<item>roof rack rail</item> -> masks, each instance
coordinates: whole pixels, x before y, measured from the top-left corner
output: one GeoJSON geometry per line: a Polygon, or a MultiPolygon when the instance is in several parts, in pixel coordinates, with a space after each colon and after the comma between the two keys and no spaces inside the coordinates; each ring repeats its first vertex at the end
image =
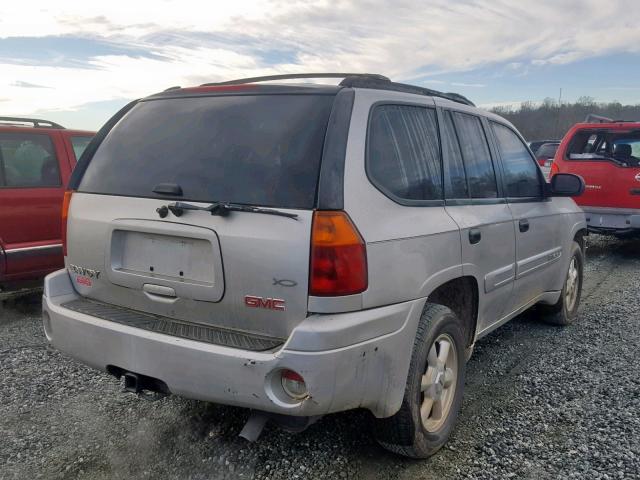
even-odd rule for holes
{"type": "Polygon", "coordinates": [[[586,116],[584,123],[613,123],[614,121],[613,119],[603,116],[591,113],[586,116]]]}
{"type": "Polygon", "coordinates": [[[26,126],[20,124],[27,123],[32,123],[34,128],[45,128],[62,129],[66,128],[54,122],[46,120],[40,119],[27,118],[19,117],[4,117],[0,116],[0,123],[6,123],[13,124],[17,126],[26,126]]]}
{"type": "Polygon", "coordinates": [[[264,76],[252,77],[244,78],[221,82],[207,83],[200,85],[203,86],[214,86],[235,85],[249,83],[254,83],[266,81],[297,79],[330,78],[363,77],[369,78],[372,77],[381,80],[391,81],[388,78],[378,74],[356,73],[301,73],[297,74],[283,74],[264,76]]]}
{"type": "Polygon", "coordinates": [[[594,114],[588,114],[584,122],[585,123],[638,123],[634,120],[612,119],[610,118],[594,114]]]}
{"type": "Polygon", "coordinates": [[[475,104],[462,95],[450,92],[442,92],[424,87],[401,83],[393,82],[387,79],[383,80],[377,78],[357,76],[347,76],[340,84],[341,86],[361,88],[366,88],[388,90],[442,98],[470,106],[475,107],[475,104]]]}
{"type": "Polygon", "coordinates": [[[284,74],[245,78],[221,82],[209,83],[202,84],[201,86],[217,86],[234,85],[267,81],[280,80],[314,78],[343,78],[339,86],[388,90],[430,96],[435,96],[471,106],[475,106],[475,104],[462,95],[455,93],[449,93],[441,92],[423,87],[400,83],[393,82],[387,77],[379,74],[359,73],[300,73],[298,74],[284,74]]]}

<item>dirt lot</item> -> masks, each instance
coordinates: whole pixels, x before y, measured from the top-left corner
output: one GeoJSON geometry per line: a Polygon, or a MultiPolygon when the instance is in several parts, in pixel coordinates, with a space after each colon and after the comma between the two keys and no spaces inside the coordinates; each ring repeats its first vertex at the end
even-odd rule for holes
{"type": "Polygon", "coordinates": [[[603,478],[640,478],[640,271],[640,241],[621,241],[592,236],[589,242],[585,289],[579,323],[564,329],[537,323],[535,313],[525,314],[480,341],[468,366],[465,398],[459,423],[448,446],[429,461],[409,461],[385,452],[369,438],[367,412],[351,412],[326,417],[303,433],[294,436],[269,427],[257,443],[249,444],[236,436],[247,416],[247,411],[172,397],[153,403],[122,392],[119,383],[108,375],[93,371],[48,347],[41,329],[38,297],[8,303],[0,309],[0,479],[54,479],[161,478],[192,479],[253,478],[267,479],[312,478],[400,479],[471,478],[603,478]]]}

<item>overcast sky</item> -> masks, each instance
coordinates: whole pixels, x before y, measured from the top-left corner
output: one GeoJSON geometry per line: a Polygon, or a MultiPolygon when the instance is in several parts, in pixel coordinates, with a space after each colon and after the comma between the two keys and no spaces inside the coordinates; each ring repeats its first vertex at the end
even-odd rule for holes
{"type": "Polygon", "coordinates": [[[77,128],[97,128],[125,102],[175,85],[190,86],[206,82],[273,73],[338,71],[383,73],[393,79],[463,94],[483,106],[557,97],[562,87],[564,99],[573,100],[585,94],[601,101],[619,100],[623,103],[640,103],[640,2],[636,0],[530,0],[320,1],[206,1],[130,0],[126,1],[20,0],[0,4],[0,115],[37,115],[77,128]]]}

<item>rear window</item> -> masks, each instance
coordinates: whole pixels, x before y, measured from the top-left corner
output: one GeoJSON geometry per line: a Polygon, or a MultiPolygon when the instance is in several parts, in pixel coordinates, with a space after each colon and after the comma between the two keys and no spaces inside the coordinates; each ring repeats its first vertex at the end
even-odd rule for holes
{"type": "Polygon", "coordinates": [[[220,201],[254,205],[309,209],[314,207],[325,131],[334,95],[252,95],[201,97],[144,101],[135,106],[113,129],[98,148],[81,181],[79,190],[90,193],[155,198],[167,198],[152,191],[159,183],[173,183],[179,185],[183,192],[181,200],[209,202],[220,201]]]}
{"type": "Polygon", "coordinates": [[[558,148],[559,144],[544,144],[538,149],[536,153],[536,157],[541,158],[553,158],[558,148]]]}

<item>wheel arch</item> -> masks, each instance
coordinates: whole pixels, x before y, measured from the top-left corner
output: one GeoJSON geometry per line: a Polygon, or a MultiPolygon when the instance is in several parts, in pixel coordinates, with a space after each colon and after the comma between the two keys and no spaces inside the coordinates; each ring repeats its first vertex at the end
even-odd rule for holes
{"type": "Polygon", "coordinates": [[[477,279],[472,276],[462,276],[450,280],[440,285],[429,294],[427,302],[443,305],[451,309],[463,323],[466,343],[466,347],[472,346],[475,340],[478,316],[479,298],[479,291],[477,279]]]}
{"type": "Polygon", "coordinates": [[[576,231],[573,236],[573,240],[577,242],[580,246],[584,253],[585,249],[585,237],[588,236],[588,231],[586,227],[585,227],[576,231]]]}

